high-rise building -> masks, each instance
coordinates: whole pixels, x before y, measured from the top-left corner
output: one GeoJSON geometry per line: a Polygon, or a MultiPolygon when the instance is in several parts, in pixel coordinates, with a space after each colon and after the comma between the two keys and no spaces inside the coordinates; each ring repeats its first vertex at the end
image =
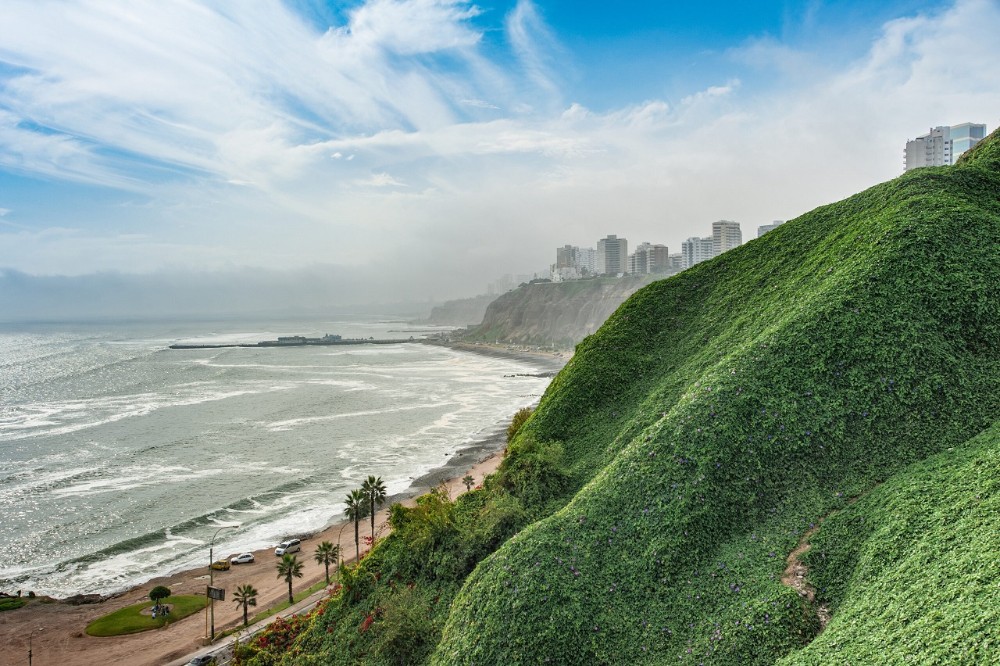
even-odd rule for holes
{"type": "Polygon", "coordinates": [[[736,222],[727,220],[722,220],[712,223],[713,256],[717,256],[742,244],[742,234],[740,225],[736,222]]]}
{"type": "Polygon", "coordinates": [[[559,269],[577,267],[578,263],[578,256],[579,248],[568,244],[557,249],[556,268],[559,269]]]}
{"type": "Polygon", "coordinates": [[[680,272],[684,269],[684,258],[682,252],[668,255],[667,269],[666,272],[669,276],[680,272]]]}
{"type": "Polygon", "coordinates": [[[557,248],[556,264],[551,264],[549,274],[553,281],[573,280],[595,274],[595,250],[591,248],[582,248],[568,244],[557,248]]]}
{"type": "Polygon", "coordinates": [[[669,251],[667,246],[660,244],[652,244],[648,242],[643,242],[638,245],[634,254],[629,255],[629,272],[639,274],[658,273],[667,273],[669,251]]]}
{"type": "Polygon", "coordinates": [[[628,262],[627,239],[619,238],[615,235],[608,235],[607,237],[598,241],[596,256],[596,273],[615,275],[626,273],[628,268],[628,262]]]}
{"type": "Polygon", "coordinates": [[[762,236],[766,233],[774,229],[783,224],[784,220],[774,220],[771,224],[763,225],[758,226],[757,236],[758,238],[762,236]]]}
{"type": "Polygon", "coordinates": [[[593,248],[578,248],[578,266],[582,275],[594,275],[596,272],[596,250],[593,248]]]}
{"type": "Polygon", "coordinates": [[[986,124],[964,123],[953,126],[939,126],[930,129],[928,133],[906,142],[904,171],[927,166],[951,166],[960,155],[974,146],[986,136],[986,124]]]}
{"type": "Polygon", "coordinates": [[[682,243],[682,260],[684,269],[689,268],[703,261],[710,259],[714,256],[714,240],[712,236],[703,238],[691,237],[682,243]]]}

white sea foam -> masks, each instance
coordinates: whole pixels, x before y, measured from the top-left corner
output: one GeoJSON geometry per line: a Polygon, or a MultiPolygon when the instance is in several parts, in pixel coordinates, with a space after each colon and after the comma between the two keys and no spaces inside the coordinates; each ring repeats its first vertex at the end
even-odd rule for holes
{"type": "MultiPolygon", "coordinates": [[[[547,379],[507,380],[503,374],[532,371],[524,364],[421,345],[268,350],[232,348],[188,353],[161,349],[179,335],[145,330],[132,338],[120,333],[59,334],[12,341],[0,332],[0,348],[17,350],[17,381],[0,382],[0,443],[0,481],[0,589],[28,589],[57,595],[117,591],[159,575],[205,564],[206,545],[219,523],[240,522],[240,529],[222,531],[214,544],[219,554],[272,546],[284,537],[314,532],[343,518],[343,497],[372,473],[383,477],[391,495],[405,490],[412,480],[438,467],[453,453],[524,405],[524,395],[540,393],[547,379]],[[24,554],[23,542],[48,555],[44,560],[24,554]]],[[[245,337],[254,341],[289,334],[212,326],[205,341],[245,337]]],[[[374,329],[323,324],[321,328],[351,336],[387,337],[374,329]]]]}

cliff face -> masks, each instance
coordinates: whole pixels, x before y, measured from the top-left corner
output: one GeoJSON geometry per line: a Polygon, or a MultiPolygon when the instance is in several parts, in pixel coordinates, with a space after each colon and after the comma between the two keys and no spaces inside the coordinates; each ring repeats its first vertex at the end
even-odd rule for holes
{"type": "Polygon", "coordinates": [[[533,345],[553,345],[559,347],[572,347],[588,335],[593,334],[628,297],[660,276],[641,276],[643,277],[605,278],[557,283],[538,283],[525,285],[501,296],[489,305],[480,325],[465,336],[466,340],[488,342],[508,342],[533,345]]]}
{"type": "Polygon", "coordinates": [[[428,318],[417,323],[450,326],[463,326],[477,325],[482,321],[487,308],[496,297],[486,294],[463,299],[451,300],[433,308],[428,318]]]}

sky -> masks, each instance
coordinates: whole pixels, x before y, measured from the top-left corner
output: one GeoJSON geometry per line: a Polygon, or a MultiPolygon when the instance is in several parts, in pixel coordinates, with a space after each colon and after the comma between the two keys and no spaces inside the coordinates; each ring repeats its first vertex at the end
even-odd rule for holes
{"type": "Polygon", "coordinates": [[[715,219],[738,220],[748,241],[763,223],[790,218],[900,175],[905,141],[935,126],[980,121],[992,132],[1000,122],[1000,0],[777,1],[676,3],[521,0],[206,1],[6,0],[0,6],[0,307],[11,317],[74,316],[81,311],[179,311],[240,301],[242,308],[438,300],[481,294],[500,275],[542,272],[565,243],[591,248],[606,234],[667,245],[675,253],[687,237],[708,235],[715,219]]]}

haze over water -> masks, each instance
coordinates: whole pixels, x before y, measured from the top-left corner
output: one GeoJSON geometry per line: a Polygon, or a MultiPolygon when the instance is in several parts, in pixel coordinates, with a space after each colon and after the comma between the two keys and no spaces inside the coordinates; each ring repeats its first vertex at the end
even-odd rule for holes
{"type": "Polygon", "coordinates": [[[219,523],[240,522],[242,528],[222,532],[216,542],[216,555],[269,546],[285,537],[314,531],[342,518],[342,497],[370,474],[382,475],[391,494],[405,490],[414,478],[444,463],[453,452],[491,433],[517,409],[535,401],[548,383],[548,378],[507,376],[540,370],[523,362],[480,356],[422,344],[370,346],[169,350],[171,342],[254,342],[283,335],[337,333],[347,337],[410,337],[406,324],[313,321],[262,325],[234,323],[24,326],[0,325],[0,576],[0,591],[32,590],[40,594],[111,593],[164,573],[206,563],[208,541],[219,523]]]}

